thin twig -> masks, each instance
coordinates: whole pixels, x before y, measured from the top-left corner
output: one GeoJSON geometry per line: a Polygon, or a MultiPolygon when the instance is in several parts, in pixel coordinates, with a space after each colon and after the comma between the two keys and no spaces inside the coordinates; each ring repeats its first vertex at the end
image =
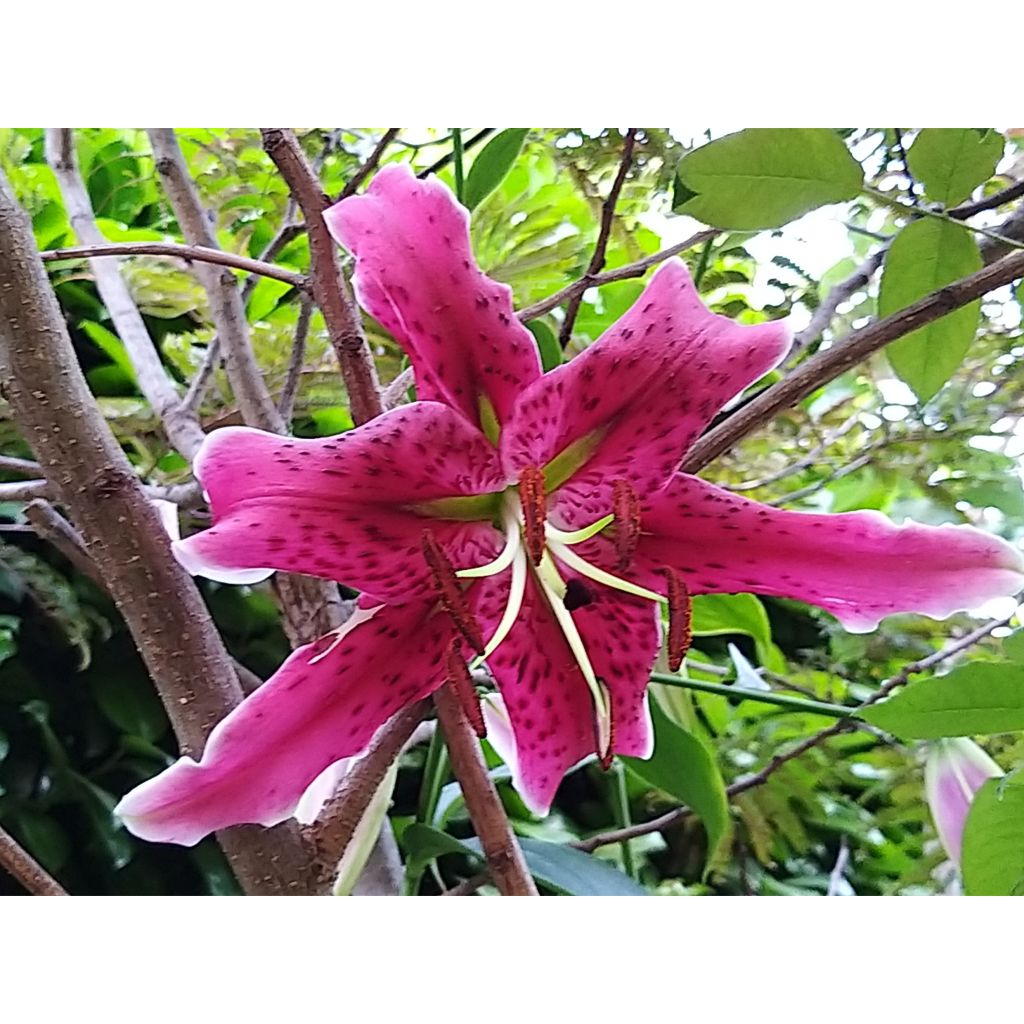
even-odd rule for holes
{"type": "Polygon", "coordinates": [[[384,389],[381,396],[382,405],[385,410],[392,409],[402,402],[407,392],[414,382],[415,378],[413,367],[410,366],[400,372],[384,389]]]}
{"type": "Polygon", "coordinates": [[[10,456],[0,455],[0,471],[32,476],[39,476],[43,471],[41,466],[37,461],[10,456]]]}
{"type": "Polygon", "coordinates": [[[221,349],[219,336],[215,335],[208,345],[202,361],[189,386],[181,402],[181,407],[193,415],[197,414],[200,406],[213,379],[214,371],[220,361],[221,349]]]}
{"type": "Polygon", "coordinates": [[[593,285],[594,277],[604,268],[607,247],[614,219],[615,211],[619,196],[632,163],[633,154],[638,128],[629,128],[624,138],[623,149],[617,173],[607,196],[602,205],[601,219],[598,236],[591,260],[581,280],[585,287],[572,295],[567,305],[564,319],[559,332],[559,342],[563,350],[568,345],[582,299],[583,292],[593,285]]]}
{"type": "Polygon", "coordinates": [[[839,850],[833,867],[830,873],[826,896],[839,896],[839,890],[845,879],[845,873],[849,860],[850,853],[847,839],[844,834],[840,840],[839,850]]]}
{"type": "Polygon", "coordinates": [[[576,294],[581,294],[591,287],[597,287],[623,280],[641,277],[650,268],[719,235],[720,231],[713,229],[704,229],[682,241],[627,265],[597,274],[591,279],[581,278],[547,297],[518,311],[517,316],[521,322],[526,322],[537,318],[569,300],[576,294]]]}
{"type": "Polygon", "coordinates": [[[933,292],[897,313],[850,333],[826,351],[820,352],[797,368],[780,382],[768,388],[698,440],[683,462],[682,469],[689,473],[695,473],[782,410],[801,400],[896,339],[961,307],[987,293],[1024,275],[1024,252],[1014,252],[979,271],[933,292]]]}
{"type": "Polygon", "coordinates": [[[337,248],[322,217],[330,202],[291,129],[267,128],[261,130],[264,148],[277,167],[303,214],[309,236],[311,266],[310,277],[314,297],[323,314],[329,335],[340,365],[354,421],[359,425],[382,412],[375,367],[362,325],[361,316],[342,273],[337,248]]]}
{"type": "MultiPolygon", "coordinates": [[[[854,710],[858,713],[889,695],[892,691],[908,682],[911,676],[927,671],[985,639],[996,629],[1007,625],[1016,613],[989,621],[933,654],[906,665],[901,671],[882,684],[877,691],[854,710]]],[[[841,720],[811,735],[784,753],[776,755],[759,771],[739,779],[726,789],[727,795],[732,798],[763,784],[784,765],[826,741],[861,724],[851,718],[841,720]]],[[[600,847],[662,830],[675,824],[693,813],[689,807],[679,807],[647,822],[636,824],[624,829],[610,830],[570,844],[576,848],[589,853],[600,847]]]]}
{"type": "MultiPolygon", "coordinates": [[[[425,170],[419,173],[418,177],[422,179],[436,173],[448,165],[454,159],[454,148],[425,170]]],[[[472,137],[464,142],[462,146],[463,153],[474,147],[491,135],[497,129],[491,128],[487,128],[481,130],[472,137]]]]}
{"type": "Polygon", "coordinates": [[[312,311],[312,300],[307,294],[301,301],[286,378],[280,396],[278,406],[281,417],[285,423],[290,423],[294,409],[294,404],[302,372],[312,311]]]}
{"type": "Polygon", "coordinates": [[[69,896],[68,892],[25,851],[7,831],[0,827],[0,865],[33,896],[69,896]]]}
{"type": "Polygon", "coordinates": [[[395,138],[400,130],[399,128],[388,128],[367,159],[353,174],[333,203],[349,197],[355,194],[366,179],[377,167],[386,149],[395,138]]]}
{"type": "Polygon", "coordinates": [[[855,472],[872,462],[872,456],[868,454],[863,454],[814,482],[801,488],[790,491],[771,499],[766,500],[764,504],[775,507],[782,506],[817,493],[829,484],[855,472]]]}
{"type": "Polygon", "coordinates": [[[489,776],[477,738],[452,687],[446,683],[433,695],[453,771],[460,784],[467,807],[492,877],[500,893],[507,896],[539,895],[493,782],[489,776]]]}
{"type": "Polygon", "coordinates": [[[976,214],[997,208],[1018,198],[1024,194],[1024,180],[1021,180],[975,202],[963,204],[949,211],[949,215],[954,218],[960,220],[966,219],[976,214]]]}
{"type": "Polygon", "coordinates": [[[186,261],[218,265],[287,283],[298,289],[305,290],[310,286],[303,275],[271,263],[204,246],[169,242],[102,242],[94,244],[83,245],[43,251],[40,255],[44,262],[52,262],[88,258],[142,256],[162,256],[178,258],[186,261]]]}
{"type": "MultiPolygon", "coordinates": [[[[34,499],[53,497],[55,489],[48,479],[8,482],[0,482],[0,501],[30,501],[34,499]]],[[[201,497],[201,488],[195,483],[168,485],[156,485],[139,483],[147,498],[164,500],[188,507],[194,506],[201,497]]]]}

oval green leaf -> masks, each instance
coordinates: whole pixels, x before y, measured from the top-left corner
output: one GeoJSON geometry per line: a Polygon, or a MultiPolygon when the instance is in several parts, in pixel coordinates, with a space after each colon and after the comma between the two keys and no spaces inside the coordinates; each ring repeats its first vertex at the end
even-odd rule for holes
{"type": "Polygon", "coordinates": [[[759,229],[779,227],[818,207],[855,198],[863,186],[863,171],[834,130],[821,128],[801,129],[780,128],[776,129],[747,129],[717,140],[687,154],[678,165],[674,209],[718,228],[759,229]]]}
{"type": "Polygon", "coordinates": [[[1008,663],[990,663],[978,662],[955,669],[943,677],[926,679],[910,684],[882,703],[870,706],[859,714],[862,719],[903,739],[927,739],[1024,731],[1024,666],[1008,663]]]}
{"type": "Polygon", "coordinates": [[[630,770],[645,783],[665,792],[698,814],[702,820],[708,837],[708,866],[712,866],[719,860],[731,837],[731,822],[724,782],[713,756],[700,740],[671,721],[653,699],[650,704],[655,736],[655,746],[652,758],[645,760],[629,757],[621,758],[630,770]]]}
{"type": "MultiPolygon", "coordinates": [[[[885,259],[878,300],[879,316],[885,317],[910,305],[932,292],[980,269],[983,264],[976,243],[966,230],[954,224],[934,219],[922,219],[904,227],[891,244],[885,259]]],[[[976,301],[908,334],[886,347],[887,356],[895,373],[911,387],[922,403],[934,395],[959,367],[974,338],[980,315],[980,301],[976,301]]]]}
{"type": "Polygon", "coordinates": [[[926,128],[920,132],[907,154],[909,170],[924,187],[928,198],[942,204],[948,208],[967,198],[973,190],[991,177],[1005,147],[1005,139],[996,131],[971,128],[926,128]]]}
{"type": "Polygon", "coordinates": [[[468,209],[472,210],[496,189],[511,169],[521,150],[529,129],[514,128],[504,130],[491,139],[475,159],[465,181],[463,195],[463,203],[468,209]]]}
{"type": "Polygon", "coordinates": [[[962,867],[965,889],[968,895],[987,896],[1024,895],[1024,786],[1009,778],[988,780],[974,796],[965,826],[962,850],[962,867]]]}

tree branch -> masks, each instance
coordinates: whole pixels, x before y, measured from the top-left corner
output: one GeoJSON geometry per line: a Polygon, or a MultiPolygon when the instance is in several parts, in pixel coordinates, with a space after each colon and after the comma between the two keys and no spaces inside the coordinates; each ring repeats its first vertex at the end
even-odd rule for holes
{"type": "Polygon", "coordinates": [[[559,343],[563,349],[568,346],[584,290],[593,285],[594,276],[603,268],[618,199],[631,165],[637,132],[637,128],[629,128],[624,139],[623,149],[617,173],[607,196],[603,203],[599,231],[593,255],[581,282],[585,282],[584,288],[574,293],[568,302],[564,319],[559,332],[559,343]]]}
{"type": "Polygon", "coordinates": [[[368,158],[353,174],[335,200],[331,200],[331,204],[354,195],[365,180],[377,167],[386,149],[395,138],[400,130],[399,128],[388,128],[368,158]]]}
{"type": "MultiPolygon", "coordinates": [[[[236,279],[228,270],[217,271],[205,264],[196,269],[209,301],[212,319],[223,350],[226,370],[245,422],[252,426],[278,433],[284,433],[284,425],[266,386],[252,348],[245,311],[236,279]]],[[[185,163],[173,129],[147,129],[157,171],[170,201],[176,218],[187,243],[213,250],[219,249],[216,237],[185,163]]]]}
{"type": "MultiPolygon", "coordinates": [[[[60,503],[70,512],[98,566],[156,685],[184,751],[199,752],[211,728],[238,704],[242,695],[229,658],[194,583],[174,559],[156,511],[144,495],[133,470],[93,400],[79,366],[59,308],[35,246],[31,223],[0,173],[0,378],[12,415],[46,473],[60,503]]],[[[310,873],[307,857],[294,831],[281,826],[270,832],[246,828],[228,830],[219,836],[244,888],[251,893],[286,894],[303,891],[310,873]]]]}
{"type": "Polygon", "coordinates": [[[359,425],[382,412],[376,371],[362,325],[361,317],[342,274],[337,248],[322,217],[330,202],[292,131],[288,129],[268,128],[261,130],[264,148],[278,169],[303,213],[309,235],[311,266],[311,285],[314,297],[322,312],[342,373],[354,421],[359,425]]]}
{"type": "Polygon", "coordinates": [[[1017,251],[979,271],[937,290],[908,307],[847,335],[826,351],[818,353],[799,366],[780,382],[768,388],[697,441],[681,465],[684,472],[695,473],[755,429],[767,422],[779,412],[811,394],[824,384],[866,359],[892,341],[965,305],[990,291],[1024,275],[1024,252],[1017,251]]]}
{"type": "Polygon", "coordinates": [[[10,834],[0,827],[0,865],[33,896],[69,896],[68,892],[23,849],[10,834]]]}
{"type": "Polygon", "coordinates": [[[500,893],[506,896],[529,896],[538,894],[495,787],[489,776],[477,738],[465,716],[460,701],[447,682],[435,692],[434,699],[453,771],[460,784],[465,801],[492,877],[500,893]]]}
{"type": "MultiPolygon", "coordinates": [[[[197,420],[183,411],[178,393],[164,366],[116,262],[91,259],[90,266],[100,295],[134,368],[139,388],[162,423],[172,444],[185,458],[190,458],[203,440],[203,432],[197,420]]],[[[96,225],[90,198],[78,168],[71,130],[66,128],[46,129],[46,158],[57,179],[72,227],[79,239],[91,247],[102,245],[106,241],[96,225]]]]}
{"type": "Polygon", "coordinates": [[[196,262],[217,265],[280,281],[301,290],[308,289],[308,282],[303,275],[271,263],[199,245],[165,242],[125,242],[117,243],[105,241],[98,243],[43,251],[39,254],[46,263],[86,258],[141,256],[162,256],[182,259],[188,263],[196,262]]]}
{"type": "Polygon", "coordinates": [[[285,423],[290,423],[293,415],[296,395],[301,378],[312,311],[312,299],[308,296],[304,296],[301,303],[285,381],[279,399],[278,406],[280,414],[285,423]]]}
{"type": "Polygon", "coordinates": [[[627,265],[597,274],[591,280],[585,276],[546,298],[518,311],[517,316],[521,322],[528,322],[541,316],[591,287],[597,287],[619,281],[643,276],[648,269],[682,252],[692,248],[718,236],[720,232],[715,229],[703,229],[681,242],[627,265]]]}

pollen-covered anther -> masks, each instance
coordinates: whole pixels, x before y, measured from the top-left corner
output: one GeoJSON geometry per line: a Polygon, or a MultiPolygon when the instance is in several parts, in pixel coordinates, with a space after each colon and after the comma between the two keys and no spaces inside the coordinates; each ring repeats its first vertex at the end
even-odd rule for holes
{"type": "Polygon", "coordinates": [[[621,573],[627,570],[631,564],[640,537],[641,527],[640,500],[633,486],[624,479],[616,479],[613,483],[612,502],[615,530],[614,534],[615,544],[618,555],[618,568],[621,573]]]}
{"type": "Polygon", "coordinates": [[[545,551],[545,523],[546,515],[545,492],[545,481],[543,471],[536,466],[527,466],[520,474],[518,487],[521,505],[527,550],[534,565],[539,565],[545,551]]]}
{"type": "Polygon", "coordinates": [[[669,669],[674,672],[679,670],[691,643],[692,637],[692,600],[685,582],[677,571],[670,567],[664,567],[659,571],[666,577],[669,618],[668,640],[667,647],[669,669]]]}
{"type": "Polygon", "coordinates": [[[482,654],[485,646],[481,629],[466,603],[461,582],[456,575],[454,567],[430,530],[424,530],[421,539],[424,557],[430,571],[432,580],[442,606],[470,645],[477,654],[482,654]]]}
{"type": "Polygon", "coordinates": [[[461,653],[459,641],[455,640],[448,647],[446,657],[447,680],[451,685],[471,726],[478,737],[482,739],[486,737],[487,730],[479,697],[477,693],[468,667],[461,653]]]}
{"type": "MultiPolygon", "coordinates": [[[[595,724],[596,752],[600,764],[603,770],[608,771],[612,764],[614,758],[616,725],[614,712],[609,701],[606,719],[598,714],[595,724]]],[[[607,695],[607,686],[599,679],[599,684],[607,695]]]]}

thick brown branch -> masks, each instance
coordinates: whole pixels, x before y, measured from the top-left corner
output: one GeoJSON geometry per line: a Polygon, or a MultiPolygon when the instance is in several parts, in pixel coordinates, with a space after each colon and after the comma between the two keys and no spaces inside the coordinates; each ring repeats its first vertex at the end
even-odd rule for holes
{"type": "Polygon", "coordinates": [[[851,333],[824,352],[820,352],[797,368],[779,383],[767,389],[699,440],[685,459],[681,469],[693,474],[781,411],[811,394],[820,387],[858,364],[894,340],[963,306],[987,293],[1024,275],[1024,252],[1016,251],[971,275],[937,290],[907,308],[851,333]]]}
{"type": "MultiPolygon", "coordinates": [[[[202,265],[196,270],[208,297],[212,317],[223,352],[226,371],[246,424],[279,433],[283,432],[283,423],[264,381],[252,348],[245,311],[237,281],[229,269],[216,270],[210,265],[202,265]]],[[[214,250],[219,248],[214,231],[186,166],[173,129],[147,129],[153,152],[156,169],[171,203],[176,218],[187,243],[214,250]]]]}
{"type": "Polygon", "coordinates": [[[703,229],[681,242],[627,265],[597,274],[590,278],[585,276],[547,297],[519,311],[516,315],[520,321],[525,322],[539,317],[562,304],[577,294],[581,295],[589,288],[643,276],[647,270],[681,253],[718,236],[720,232],[714,229],[703,229]]]}
{"type": "MultiPolygon", "coordinates": [[[[0,382],[13,417],[45,471],[60,503],[68,510],[101,571],[104,583],[122,614],[160,694],[183,749],[197,754],[211,728],[241,700],[234,669],[191,577],[175,562],[156,511],[146,498],[132,468],[96,406],[79,367],[62,316],[34,243],[31,223],[0,174],[0,382]]],[[[303,891],[310,871],[304,851],[292,830],[280,827],[271,833],[238,828],[221,834],[221,840],[245,889],[250,892],[286,894],[303,891]]]]}
{"type": "Polygon", "coordinates": [[[497,791],[488,773],[477,738],[463,711],[461,703],[447,682],[433,695],[453,771],[460,784],[471,819],[480,841],[490,874],[500,893],[507,896],[526,896],[538,894],[519,845],[512,831],[497,791]]]}
{"type": "MultiPolygon", "coordinates": [[[[607,196],[603,203],[598,236],[593,255],[582,280],[590,283],[586,287],[592,286],[594,277],[600,272],[604,265],[618,198],[631,165],[637,132],[637,128],[629,128],[624,139],[623,149],[617,173],[607,196]]],[[[568,301],[564,319],[560,329],[559,342],[562,348],[566,347],[571,339],[572,331],[585,288],[574,293],[568,301]]]]}
{"type": "Polygon", "coordinates": [[[21,884],[29,894],[37,896],[68,896],[67,891],[51,876],[4,829],[0,827],[0,866],[21,884]]]}
{"type": "Polygon", "coordinates": [[[292,131],[288,129],[268,128],[261,130],[264,148],[277,167],[302,211],[309,235],[311,266],[311,284],[314,297],[323,314],[327,329],[337,356],[347,391],[353,419],[359,425],[382,412],[376,371],[362,325],[361,317],[342,273],[337,248],[322,217],[330,202],[292,131]]]}
{"type": "MultiPolygon", "coordinates": [[[[203,432],[197,420],[184,411],[177,391],[163,365],[158,351],[115,261],[91,259],[90,264],[98,290],[134,368],[139,388],[162,423],[172,444],[186,458],[190,458],[203,440],[203,432]]],[[[107,241],[97,227],[90,199],[78,167],[71,130],[66,128],[46,129],[46,157],[57,179],[72,228],[80,240],[92,249],[107,241]]]]}
{"type": "Polygon", "coordinates": [[[86,258],[142,256],[162,256],[182,259],[188,263],[195,262],[218,265],[283,282],[302,290],[308,289],[308,282],[303,275],[271,263],[199,245],[163,242],[128,242],[116,243],[104,241],[96,244],[76,246],[44,251],[40,254],[45,263],[86,258]]]}
{"type": "Polygon", "coordinates": [[[378,732],[368,751],[349,771],[335,795],[325,804],[315,822],[304,830],[307,840],[315,851],[320,892],[329,892],[334,870],[349,844],[373,797],[391,766],[424,718],[429,707],[428,701],[420,701],[398,713],[378,732]]]}

